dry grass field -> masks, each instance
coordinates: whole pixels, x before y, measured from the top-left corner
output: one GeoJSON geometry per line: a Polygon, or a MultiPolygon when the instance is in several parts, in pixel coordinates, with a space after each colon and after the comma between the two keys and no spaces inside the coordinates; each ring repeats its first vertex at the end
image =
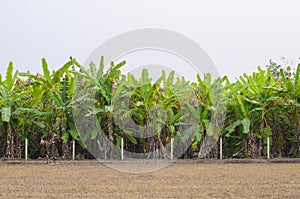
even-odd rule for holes
{"type": "Polygon", "coordinates": [[[227,163],[221,162],[215,163],[200,163],[196,161],[178,161],[168,167],[152,172],[140,174],[133,174],[121,172],[110,168],[95,161],[73,162],[57,162],[53,164],[35,163],[14,163],[0,162],[0,198],[300,198],[300,163],[227,163]]]}

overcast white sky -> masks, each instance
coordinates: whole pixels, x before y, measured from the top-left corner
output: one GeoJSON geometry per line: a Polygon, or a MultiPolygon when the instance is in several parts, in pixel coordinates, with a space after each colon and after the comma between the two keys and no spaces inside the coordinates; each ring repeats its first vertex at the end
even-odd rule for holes
{"type": "Polygon", "coordinates": [[[2,75],[11,59],[15,64],[15,68],[22,71],[30,70],[38,73],[41,69],[41,58],[46,57],[52,69],[56,69],[68,60],[69,56],[75,57],[82,63],[97,46],[108,39],[120,33],[140,28],[162,28],[172,30],[187,36],[199,44],[208,54],[216,65],[220,75],[229,75],[231,79],[245,72],[249,73],[255,70],[258,65],[265,66],[269,59],[279,60],[282,56],[297,63],[300,55],[300,0],[253,0],[249,1],[233,0],[220,1],[214,0],[206,1],[196,0],[140,0],[98,1],[54,0],[50,1],[28,0],[21,1],[13,0],[8,1],[0,0],[0,67],[2,75]]]}

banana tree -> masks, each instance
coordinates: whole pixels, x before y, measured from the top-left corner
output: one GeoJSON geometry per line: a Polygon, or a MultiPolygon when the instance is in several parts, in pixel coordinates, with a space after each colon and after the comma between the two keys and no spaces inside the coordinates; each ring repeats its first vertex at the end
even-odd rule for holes
{"type": "Polygon", "coordinates": [[[81,134],[81,138],[85,144],[89,138],[90,139],[94,140],[98,137],[99,132],[95,130],[98,124],[106,134],[111,144],[109,144],[110,148],[110,155],[112,158],[112,145],[115,141],[116,134],[114,130],[113,118],[114,106],[113,107],[114,100],[121,90],[121,86],[118,92],[116,89],[120,81],[120,75],[121,73],[120,68],[125,65],[126,62],[124,61],[116,65],[112,61],[109,68],[105,73],[104,68],[104,59],[105,58],[101,57],[100,63],[98,68],[92,61],[90,64],[88,70],[85,69],[77,62],[74,63],[81,69],[77,74],[77,81],[81,82],[79,87],[77,89],[77,96],[75,100],[75,104],[79,105],[81,108],[87,110],[85,117],[88,118],[92,117],[93,119],[96,115],[97,123],[95,128],[88,127],[88,128],[82,130],[81,134]],[[86,101],[83,106],[82,101],[86,101]],[[91,128],[91,131],[87,129],[91,128]]]}
{"type": "Polygon", "coordinates": [[[42,131],[42,135],[40,137],[42,143],[52,143],[52,152],[57,151],[55,144],[62,139],[65,141],[67,137],[68,131],[68,115],[70,115],[70,109],[69,105],[73,94],[75,82],[74,78],[70,74],[70,67],[74,67],[74,59],[72,59],[65,64],[59,69],[50,73],[49,67],[47,61],[43,57],[42,62],[43,75],[40,74],[34,75],[29,72],[23,73],[18,74],[23,77],[27,77],[29,82],[32,82],[28,88],[31,94],[33,101],[32,103],[40,104],[38,109],[40,112],[53,113],[51,114],[45,114],[43,118],[43,123],[45,126],[42,131]]]}
{"type": "MultiPolygon", "coordinates": [[[[288,111],[294,116],[295,120],[295,137],[296,137],[295,142],[297,142],[298,157],[299,156],[300,158],[300,107],[300,65],[299,63],[296,71],[293,75],[292,78],[287,77],[287,76],[283,69],[280,70],[280,76],[282,81],[283,87],[285,92],[282,93],[282,97],[284,98],[284,105],[288,107],[289,110],[285,109],[287,111],[288,111]]],[[[294,121],[293,119],[290,119],[290,121],[294,121]]]]}
{"type": "MultiPolygon", "coordinates": [[[[152,79],[149,77],[147,69],[144,69],[140,79],[136,79],[132,74],[128,73],[127,76],[122,76],[121,80],[118,84],[112,97],[112,103],[114,107],[114,114],[115,120],[119,129],[119,133],[124,134],[125,132],[128,136],[122,136],[129,139],[133,144],[137,144],[141,146],[136,148],[135,146],[132,147],[134,152],[148,152],[155,148],[155,137],[156,135],[155,126],[153,122],[155,111],[157,100],[154,96],[158,97],[157,93],[159,86],[158,87],[159,82],[157,82],[156,86],[152,84],[152,79]]],[[[127,145],[131,146],[131,143],[127,143],[127,145]]]]}
{"type": "Polygon", "coordinates": [[[229,154],[234,156],[238,156],[242,151],[245,151],[245,157],[255,157],[257,153],[255,146],[255,142],[256,142],[255,138],[253,134],[253,122],[252,124],[253,116],[251,110],[255,109],[254,108],[253,104],[243,100],[243,94],[245,91],[245,87],[239,82],[230,85],[228,95],[227,110],[226,128],[224,129],[225,137],[228,142],[233,142],[233,145],[228,146],[230,149],[229,154]],[[236,139],[238,141],[233,141],[236,139]]]}
{"type": "Polygon", "coordinates": [[[166,143],[167,144],[170,138],[174,138],[174,155],[178,157],[183,155],[184,157],[191,156],[191,147],[190,145],[194,136],[194,131],[190,129],[192,129],[194,118],[189,113],[188,107],[194,98],[191,94],[193,91],[189,81],[186,81],[184,77],[175,77],[175,71],[170,72],[168,76],[162,70],[162,89],[160,95],[160,105],[164,110],[166,112],[166,116],[163,130],[165,135],[163,138],[167,140],[166,143]],[[186,152],[183,154],[181,153],[186,152]]]}
{"type": "Polygon", "coordinates": [[[12,114],[14,110],[16,107],[16,102],[20,100],[24,94],[24,92],[14,92],[15,84],[17,81],[18,72],[17,70],[14,74],[13,71],[13,64],[14,63],[10,62],[7,69],[6,76],[6,78],[3,82],[1,79],[0,86],[0,105],[1,119],[4,125],[4,128],[7,134],[6,137],[6,157],[11,158],[15,157],[16,148],[15,143],[15,142],[18,138],[16,133],[12,128],[12,114]]]}
{"type": "Polygon", "coordinates": [[[189,105],[190,112],[196,119],[195,123],[192,129],[195,133],[193,141],[193,147],[199,149],[198,157],[203,158],[215,147],[214,153],[216,153],[217,149],[216,143],[221,135],[221,131],[225,110],[224,108],[226,107],[225,102],[226,99],[224,95],[225,94],[224,85],[228,84],[227,76],[221,79],[211,80],[211,74],[207,73],[203,79],[202,79],[198,73],[197,78],[197,82],[193,82],[192,85],[194,97],[194,101],[193,105],[189,105]]]}
{"type": "Polygon", "coordinates": [[[225,129],[228,131],[227,135],[233,132],[236,127],[242,124],[244,129],[243,133],[248,133],[248,147],[246,156],[255,157],[262,157],[264,150],[265,127],[269,129],[268,124],[266,118],[266,114],[273,109],[283,101],[278,94],[283,91],[279,86],[280,85],[271,74],[270,69],[268,69],[265,71],[258,67],[258,73],[253,72],[251,76],[245,74],[239,77],[238,81],[235,86],[237,93],[232,95],[236,95],[236,103],[239,107],[241,115],[238,120],[225,129]],[[258,139],[258,143],[257,150],[255,148],[256,143],[256,139],[258,139]]]}

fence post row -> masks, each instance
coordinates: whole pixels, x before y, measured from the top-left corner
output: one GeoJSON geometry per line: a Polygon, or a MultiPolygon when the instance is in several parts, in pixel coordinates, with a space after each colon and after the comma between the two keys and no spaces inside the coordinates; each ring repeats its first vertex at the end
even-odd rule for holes
{"type": "MultiPolygon", "coordinates": [[[[221,136],[220,139],[219,148],[220,160],[224,159],[223,158],[223,141],[221,136]]],[[[28,138],[26,138],[25,141],[25,161],[29,160],[28,159],[28,138]]],[[[271,138],[267,137],[267,159],[270,159],[270,139],[271,138]]],[[[125,139],[121,138],[121,160],[124,160],[124,140],[125,139]]],[[[175,159],[174,158],[174,138],[171,138],[171,160],[175,159]]],[[[75,140],[73,140],[72,143],[72,160],[75,161],[75,140]]]]}

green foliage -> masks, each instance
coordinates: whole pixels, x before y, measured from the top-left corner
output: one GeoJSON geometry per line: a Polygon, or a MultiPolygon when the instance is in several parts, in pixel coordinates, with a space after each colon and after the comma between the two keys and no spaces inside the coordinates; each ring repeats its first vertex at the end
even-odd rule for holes
{"type": "Polygon", "coordinates": [[[2,121],[5,122],[10,122],[11,114],[11,107],[4,107],[1,109],[2,121]]]}
{"type": "Polygon", "coordinates": [[[44,75],[44,77],[48,82],[52,83],[51,77],[48,65],[45,58],[43,58],[42,61],[42,67],[44,75]]]}
{"type": "MultiPolygon", "coordinates": [[[[105,135],[110,136],[111,141],[119,146],[121,137],[125,139],[127,146],[142,146],[144,151],[150,150],[149,138],[138,138],[139,135],[154,134],[156,139],[160,139],[162,144],[167,145],[171,137],[178,136],[181,144],[192,138],[193,149],[199,149],[206,135],[216,138],[220,135],[224,135],[226,139],[226,153],[235,153],[242,149],[248,152],[252,149],[259,149],[259,140],[265,145],[268,136],[274,151],[287,155],[296,156],[300,134],[299,108],[300,104],[300,63],[295,71],[288,67],[283,67],[271,61],[266,70],[258,67],[256,72],[241,75],[236,82],[230,83],[227,77],[214,80],[209,73],[202,78],[198,73],[196,82],[186,81],[184,77],[176,77],[174,70],[168,74],[163,70],[160,77],[155,81],[150,77],[148,69],[143,69],[139,79],[129,73],[123,76],[120,69],[127,63],[124,61],[117,64],[110,62],[109,67],[105,72],[104,58],[101,57],[99,65],[91,62],[88,69],[84,69],[76,60],[72,58],[56,71],[50,72],[48,64],[44,57],[41,62],[43,73],[35,75],[28,72],[14,72],[13,63],[9,62],[4,81],[0,75],[0,102],[1,126],[11,139],[30,139],[30,143],[35,143],[35,151],[41,155],[48,154],[50,150],[40,145],[40,141],[50,142],[55,140],[55,144],[68,144],[74,139],[84,148],[86,142],[100,138],[99,131],[82,132],[75,130],[74,117],[82,110],[85,116],[84,121],[89,125],[90,117],[96,117],[98,126],[103,130],[105,135]],[[93,92],[85,94],[76,93],[76,81],[81,82],[82,86],[91,88],[93,92]],[[81,110],[72,110],[75,106],[86,103],[93,108],[85,107],[81,110]],[[117,117],[125,123],[122,128],[114,121],[117,117]],[[127,98],[129,102],[126,107],[118,102],[125,102],[127,98]],[[226,121],[222,125],[222,120],[226,112],[226,121]],[[76,99],[75,95],[82,95],[76,99]]],[[[1,140],[1,144],[14,143],[9,140],[1,140]]],[[[12,150],[10,154],[16,153],[12,150]]]]}
{"type": "Polygon", "coordinates": [[[8,66],[6,74],[6,78],[5,82],[7,90],[11,91],[13,87],[14,83],[13,70],[13,62],[9,62],[9,66],[8,66]]]}

